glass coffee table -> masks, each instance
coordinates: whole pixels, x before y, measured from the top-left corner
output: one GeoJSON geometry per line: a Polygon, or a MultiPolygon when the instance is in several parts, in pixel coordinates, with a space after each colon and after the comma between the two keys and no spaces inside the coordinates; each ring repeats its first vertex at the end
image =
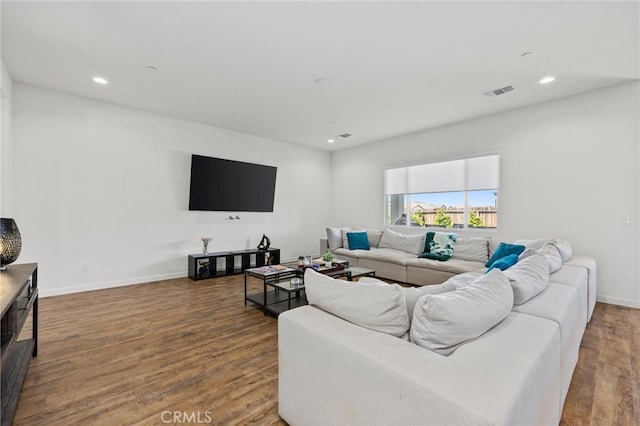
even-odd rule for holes
{"type": "MultiPolygon", "coordinates": [[[[246,269],[244,273],[245,306],[248,301],[259,306],[263,311],[265,316],[269,313],[276,315],[293,308],[307,304],[304,282],[304,276],[305,268],[289,267],[274,264],[274,266],[246,269]],[[247,288],[247,277],[262,278],[264,291],[248,295],[247,288]],[[299,280],[300,284],[294,284],[299,280]]],[[[364,276],[375,276],[375,271],[367,268],[344,266],[344,263],[335,267],[329,268],[322,267],[316,268],[317,272],[336,278],[345,278],[349,281],[364,276]]]]}

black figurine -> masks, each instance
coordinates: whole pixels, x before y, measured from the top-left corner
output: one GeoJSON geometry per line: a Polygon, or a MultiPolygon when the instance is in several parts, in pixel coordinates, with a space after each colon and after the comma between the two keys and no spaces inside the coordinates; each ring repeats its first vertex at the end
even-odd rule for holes
{"type": "Polygon", "coordinates": [[[269,238],[268,238],[264,233],[260,242],[257,247],[260,250],[268,250],[271,244],[271,242],[269,238]]]}

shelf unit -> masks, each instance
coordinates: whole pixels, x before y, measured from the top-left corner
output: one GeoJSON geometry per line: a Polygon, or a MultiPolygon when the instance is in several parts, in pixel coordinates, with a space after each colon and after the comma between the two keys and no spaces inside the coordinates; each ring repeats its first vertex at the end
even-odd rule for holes
{"type": "Polygon", "coordinates": [[[5,271],[0,272],[0,303],[2,307],[0,348],[1,363],[0,412],[1,425],[11,425],[31,358],[37,356],[38,297],[37,277],[38,271],[37,263],[9,265],[5,271]],[[31,313],[32,320],[30,337],[23,336],[21,332],[31,313]]]}
{"type": "Polygon", "coordinates": [[[256,249],[250,249],[235,251],[218,252],[205,254],[193,254],[188,256],[188,276],[194,281],[235,274],[241,274],[247,269],[272,264],[280,264],[280,249],[276,248],[270,248],[266,250],[256,249]]]}

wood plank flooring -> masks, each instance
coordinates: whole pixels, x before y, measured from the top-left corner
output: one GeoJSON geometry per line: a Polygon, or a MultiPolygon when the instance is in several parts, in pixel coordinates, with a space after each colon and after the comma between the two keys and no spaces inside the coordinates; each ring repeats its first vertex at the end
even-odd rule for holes
{"type": "MultiPolygon", "coordinates": [[[[243,279],[240,275],[195,282],[186,278],[40,299],[39,352],[30,367],[14,421],[14,425],[83,425],[244,424],[285,425],[277,413],[277,320],[243,303],[243,279]]],[[[598,304],[583,340],[579,361],[564,409],[562,425],[640,425],[640,310],[598,304]]],[[[257,291],[262,287],[260,281],[252,280],[249,285],[257,291]]]]}

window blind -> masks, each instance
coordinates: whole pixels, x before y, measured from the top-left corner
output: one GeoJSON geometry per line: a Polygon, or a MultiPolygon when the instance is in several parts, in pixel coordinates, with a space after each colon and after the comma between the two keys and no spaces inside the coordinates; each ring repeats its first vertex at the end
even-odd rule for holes
{"type": "Polygon", "coordinates": [[[500,166],[498,153],[493,155],[482,156],[450,161],[396,168],[385,169],[385,195],[465,191],[499,189],[499,170],[500,166]]]}

